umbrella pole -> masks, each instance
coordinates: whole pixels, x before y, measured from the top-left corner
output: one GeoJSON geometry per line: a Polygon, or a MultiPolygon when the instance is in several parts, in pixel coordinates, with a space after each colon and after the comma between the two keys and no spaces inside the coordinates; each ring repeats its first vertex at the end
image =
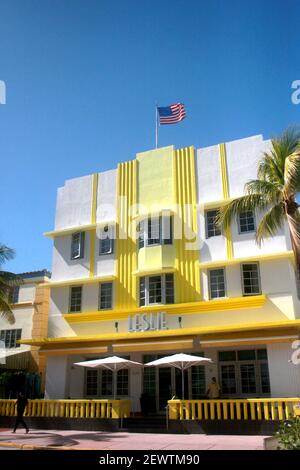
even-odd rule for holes
{"type": "Polygon", "coordinates": [[[116,366],[113,371],[113,386],[114,396],[114,400],[116,400],[116,396],[117,384],[117,375],[116,371],[117,373],[116,366]]]}
{"type": "Polygon", "coordinates": [[[182,367],[182,398],[184,401],[184,370],[182,367]]]}

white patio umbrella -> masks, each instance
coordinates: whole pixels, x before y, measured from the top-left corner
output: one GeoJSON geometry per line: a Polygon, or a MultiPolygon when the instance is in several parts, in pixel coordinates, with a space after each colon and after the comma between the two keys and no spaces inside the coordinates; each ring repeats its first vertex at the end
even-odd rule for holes
{"type": "Polygon", "coordinates": [[[209,358],[197,356],[190,355],[181,353],[168,356],[164,357],[148,363],[144,366],[155,366],[160,367],[158,366],[168,365],[172,366],[181,370],[182,376],[182,397],[184,400],[184,370],[185,370],[192,366],[201,365],[206,365],[214,362],[209,358]]]}
{"type": "Polygon", "coordinates": [[[89,368],[100,369],[107,369],[113,371],[113,393],[114,399],[116,399],[117,377],[117,371],[123,369],[141,366],[143,368],[143,364],[125,359],[117,356],[113,356],[106,358],[86,361],[75,363],[73,364],[75,365],[89,368]]]}

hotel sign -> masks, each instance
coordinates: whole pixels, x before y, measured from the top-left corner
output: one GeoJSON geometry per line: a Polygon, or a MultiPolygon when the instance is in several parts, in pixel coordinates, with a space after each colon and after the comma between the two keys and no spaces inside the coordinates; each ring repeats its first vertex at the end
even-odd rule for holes
{"type": "Polygon", "coordinates": [[[156,313],[145,313],[141,314],[129,315],[128,320],[128,331],[131,332],[158,331],[157,330],[168,330],[166,312],[158,312],[156,313]]]}

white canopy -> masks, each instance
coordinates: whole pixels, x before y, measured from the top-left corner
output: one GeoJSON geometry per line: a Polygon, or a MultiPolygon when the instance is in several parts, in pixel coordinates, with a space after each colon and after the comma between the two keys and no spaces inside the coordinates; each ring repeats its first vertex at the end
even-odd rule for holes
{"type": "Polygon", "coordinates": [[[134,367],[143,366],[141,363],[132,361],[116,356],[106,358],[86,361],[75,363],[73,364],[75,365],[89,368],[98,369],[107,369],[113,371],[113,381],[114,399],[116,399],[116,387],[117,383],[116,376],[118,370],[130,368],[134,367]]]}
{"type": "Polygon", "coordinates": [[[180,353],[169,356],[164,357],[148,363],[144,366],[157,366],[157,367],[165,365],[169,365],[177,368],[182,371],[182,396],[184,400],[184,371],[190,367],[198,365],[205,365],[214,363],[210,358],[203,357],[190,355],[188,354],[180,353]]]}

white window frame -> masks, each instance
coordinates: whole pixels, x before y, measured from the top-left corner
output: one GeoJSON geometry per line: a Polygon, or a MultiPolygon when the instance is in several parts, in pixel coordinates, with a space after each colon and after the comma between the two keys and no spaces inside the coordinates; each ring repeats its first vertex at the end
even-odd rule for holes
{"type": "Polygon", "coordinates": [[[101,230],[99,242],[99,256],[103,256],[111,254],[115,253],[114,252],[114,245],[113,228],[108,226],[103,227],[101,230]],[[107,251],[102,251],[102,245],[103,241],[106,241],[109,240],[109,250],[107,251]]]}
{"type": "Polygon", "coordinates": [[[217,227],[216,230],[217,230],[221,233],[210,235],[209,236],[208,227],[208,214],[212,212],[218,212],[219,208],[211,208],[213,209],[206,210],[205,213],[205,221],[206,233],[206,237],[207,239],[217,237],[222,235],[222,231],[221,229],[217,227]]]}
{"type": "Polygon", "coordinates": [[[76,232],[71,235],[71,260],[75,260],[84,258],[84,254],[85,236],[85,232],[81,231],[83,232],[76,232]],[[78,254],[74,255],[74,251],[75,251],[74,247],[75,243],[78,243],[78,250],[77,248],[78,254]],[[79,236],[79,238],[78,242],[75,242],[74,239],[77,236],[79,236]]]}
{"type": "Polygon", "coordinates": [[[224,266],[220,266],[220,267],[213,268],[208,270],[208,280],[209,298],[211,300],[215,300],[227,298],[227,292],[226,273],[226,269],[224,266]],[[224,296],[220,297],[212,297],[211,292],[211,279],[210,274],[212,271],[216,271],[217,270],[223,270],[224,276],[224,296]]]}
{"type": "MultiPolygon", "coordinates": [[[[142,276],[139,280],[139,290],[138,288],[139,296],[139,306],[143,307],[146,306],[161,305],[165,305],[166,303],[166,275],[170,274],[173,275],[173,294],[174,300],[173,305],[175,302],[175,278],[174,273],[166,273],[164,274],[158,274],[156,275],[154,274],[150,276],[142,276]],[[161,302],[149,303],[149,279],[155,277],[160,277],[161,279],[161,302]],[[141,305],[140,302],[140,284],[141,278],[145,278],[145,305],[141,305]]],[[[172,305],[172,303],[168,303],[167,305],[172,305]]]]}
{"type": "Polygon", "coordinates": [[[109,281],[107,282],[103,282],[99,284],[98,309],[99,311],[103,311],[112,310],[114,306],[114,283],[109,281]],[[111,284],[111,307],[101,308],[101,289],[104,284],[111,284]]]}
{"type": "Polygon", "coordinates": [[[260,272],[260,266],[259,262],[243,262],[245,263],[241,263],[240,267],[241,273],[241,280],[243,296],[248,296],[261,295],[262,293],[261,279],[260,272]],[[259,292],[255,293],[245,293],[244,277],[243,272],[243,266],[246,265],[255,265],[257,266],[258,278],[258,282],[259,292]]]}
{"type": "Polygon", "coordinates": [[[174,230],[173,225],[173,218],[172,214],[163,214],[153,217],[149,217],[144,219],[140,221],[140,225],[141,223],[144,229],[139,232],[138,243],[138,247],[139,249],[147,247],[168,245],[172,245],[174,240],[173,231],[174,230]],[[154,243],[149,243],[150,238],[151,222],[155,220],[156,222],[158,219],[158,240],[154,243]],[[166,230],[167,220],[170,220],[170,229],[169,238],[166,237],[167,228],[166,230]],[[143,241],[141,244],[141,239],[143,241]],[[139,246],[142,244],[144,246],[139,246]],[[143,237],[140,235],[143,234],[143,237]]]}
{"type": "Polygon", "coordinates": [[[240,215],[242,214],[238,214],[237,217],[238,231],[239,235],[243,235],[245,234],[252,233],[256,232],[256,216],[255,211],[243,211],[244,213],[247,212],[252,212],[254,225],[254,229],[253,230],[241,231],[241,226],[240,215]]]}

